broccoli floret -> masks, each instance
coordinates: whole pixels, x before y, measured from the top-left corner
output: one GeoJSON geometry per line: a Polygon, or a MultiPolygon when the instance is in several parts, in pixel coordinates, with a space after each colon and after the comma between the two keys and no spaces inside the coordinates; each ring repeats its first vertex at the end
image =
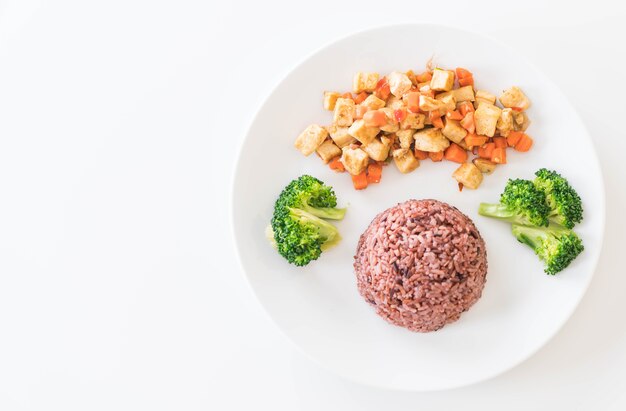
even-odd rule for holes
{"type": "Polygon", "coordinates": [[[581,199],[577,193],[570,185],[566,179],[556,172],[542,168],[535,173],[536,177],[534,181],[535,186],[545,193],[547,202],[550,208],[549,217],[550,221],[561,225],[568,228],[573,228],[575,224],[581,222],[583,217],[583,211],[581,199]]]}
{"type": "Polygon", "coordinates": [[[537,189],[531,181],[520,179],[510,179],[501,195],[499,204],[495,204],[481,203],[478,211],[480,215],[519,224],[527,225],[548,226],[548,219],[549,209],[546,203],[545,195],[541,190],[537,189]]]}
{"type": "Polygon", "coordinates": [[[331,224],[321,219],[342,220],[347,209],[336,208],[337,200],[333,189],[314,177],[307,175],[303,175],[289,183],[281,193],[275,203],[270,232],[273,236],[275,246],[280,254],[289,262],[298,266],[303,266],[316,259],[326,250],[339,242],[341,238],[337,229],[331,224]]]}
{"type": "Polygon", "coordinates": [[[545,273],[553,275],[565,269],[584,249],[582,242],[575,232],[555,224],[551,224],[547,227],[531,227],[514,224],[512,226],[512,233],[519,241],[531,247],[535,252],[545,263],[545,273]]]}

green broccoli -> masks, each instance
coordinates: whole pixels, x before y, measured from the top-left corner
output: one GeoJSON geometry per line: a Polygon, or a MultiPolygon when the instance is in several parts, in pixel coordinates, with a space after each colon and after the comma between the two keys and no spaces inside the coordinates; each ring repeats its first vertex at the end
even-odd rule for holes
{"type": "Polygon", "coordinates": [[[545,263],[545,273],[553,275],[565,269],[584,249],[582,242],[575,232],[555,224],[551,224],[547,227],[532,227],[512,224],[512,233],[519,241],[531,247],[535,252],[545,263]]]}
{"type": "Polygon", "coordinates": [[[307,175],[303,175],[289,183],[282,191],[275,203],[271,226],[268,230],[268,236],[272,236],[278,252],[290,263],[300,266],[307,265],[310,261],[315,260],[326,250],[339,242],[341,238],[337,229],[331,224],[321,219],[342,220],[347,209],[337,207],[337,200],[333,189],[314,177],[307,175]]]}
{"type": "Polygon", "coordinates": [[[481,203],[478,210],[479,214],[484,216],[524,225],[548,226],[548,219],[549,209],[547,205],[545,195],[541,190],[537,189],[531,181],[521,179],[509,180],[500,198],[500,203],[496,204],[481,203]]]}
{"type": "Polygon", "coordinates": [[[549,216],[550,221],[561,225],[567,228],[573,228],[575,224],[582,221],[583,215],[582,201],[576,191],[571,187],[566,179],[556,172],[542,168],[535,173],[536,177],[534,181],[535,186],[544,192],[546,196],[547,203],[550,209],[549,216]]]}

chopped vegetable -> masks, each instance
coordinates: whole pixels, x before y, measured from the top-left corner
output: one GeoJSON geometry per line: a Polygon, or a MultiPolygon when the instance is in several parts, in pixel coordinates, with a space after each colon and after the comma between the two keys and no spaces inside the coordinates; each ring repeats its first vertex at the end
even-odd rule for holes
{"type": "Polygon", "coordinates": [[[367,182],[371,184],[372,183],[379,183],[381,179],[382,175],[382,164],[377,162],[375,163],[371,163],[368,165],[367,174],[367,182]]]}
{"type": "Polygon", "coordinates": [[[511,131],[507,137],[507,143],[510,147],[514,147],[520,140],[524,133],[519,131],[511,131]]]}
{"type": "Polygon", "coordinates": [[[488,217],[503,220],[511,223],[540,226],[548,226],[548,219],[549,208],[546,202],[546,197],[544,192],[536,188],[532,181],[520,179],[510,179],[505,187],[498,204],[481,203],[478,210],[479,214],[488,217]]]}
{"type": "Polygon", "coordinates": [[[439,162],[443,160],[444,155],[444,151],[440,151],[438,152],[429,152],[428,154],[430,158],[433,162],[439,162]]]}
{"type": "Polygon", "coordinates": [[[506,149],[504,148],[500,148],[496,147],[493,151],[491,158],[491,161],[498,164],[506,164],[506,149]]]}
{"type": "Polygon", "coordinates": [[[535,186],[546,194],[547,203],[550,209],[549,217],[550,221],[564,226],[567,228],[573,228],[575,224],[581,222],[583,218],[583,213],[582,202],[577,192],[571,186],[568,181],[555,171],[553,171],[542,168],[535,173],[536,177],[534,181],[535,186]]]}
{"type": "Polygon", "coordinates": [[[414,156],[419,160],[424,160],[428,158],[429,158],[429,152],[424,151],[416,149],[414,151],[414,156]]]}
{"type": "Polygon", "coordinates": [[[353,183],[354,188],[357,190],[361,190],[367,188],[368,184],[368,181],[366,171],[364,171],[359,174],[355,175],[351,175],[353,183]]]}
{"type": "Polygon", "coordinates": [[[514,148],[516,151],[525,152],[529,151],[533,144],[533,141],[531,137],[524,133],[520,138],[518,142],[515,144],[514,148]]]}
{"type": "Polygon", "coordinates": [[[477,152],[478,156],[482,158],[491,160],[495,149],[495,143],[487,143],[480,147],[479,147],[477,152]]]}
{"type": "Polygon", "coordinates": [[[335,158],[329,162],[329,167],[333,170],[339,172],[345,172],[345,168],[343,164],[340,160],[340,157],[337,157],[335,158]]]}
{"type": "Polygon", "coordinates": [[[447,160],[459,163],[464,163],[468,160],[468,155],[466,151],[457,144],[451,143],[449,147],[444,151],[444,158],[447,160]]]}
{"type": "Polygon", "coordinates": [[[475,133],[476,129],[475,130],[474,112],[470,111],[465,114],[464,118],[460,121],[460,125],[470,133],[475,133]]]}
{"type": "Polygon", "coordinates": [[[475,134],[471,134],[469,132],[465,138],[465,142],[467,146],[472,147],[479,146],[483,146],[488,140],[488,138],[484,136],[479,136],[475,134]]]}

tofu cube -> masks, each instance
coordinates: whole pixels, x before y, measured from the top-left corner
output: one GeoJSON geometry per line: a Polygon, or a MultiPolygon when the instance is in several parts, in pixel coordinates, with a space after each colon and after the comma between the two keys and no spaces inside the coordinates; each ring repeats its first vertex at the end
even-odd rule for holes
{"type": "Polygon", "coordinates": [[[464,163],[453,173],[453,177],[460,183],[465,187],[472,189],[477,189],[480,185],[483,179],[483,174],[474,164],[470,163],[464,163]]]}
{"type": "Polygon", "coordinates": [[[503,106],[509,108],[516,108],[522,111],[528,109],[530,105],[530,101],[524,93],[518,87],[514,86],[507,90],[506,89],[499,99],[503,106]]]}
{"type": "Polygon", "coordinates": [[[482,90],[478,90],[475,95],[474,105],[476,109],[480,104],[481,103],[487,103],[493,105],[495,105],[496,100],[496,96],[486,91],[482,90]]]}
{"type": "Polygon", "coordinates": [[[491,174],[495,169],[497,165],[497,164],[489,160],[481,158],[475,158],[472,162],[481,172],[487,174],[491,174]]]}
{"type": "Polygon", "coordinates": [[[455,75],[453,71],[437,69],[435,69],[432,74],[432,78],[430,82],[430,89],[438,91],[448,91],[452,89],[454,84],[455,75]]]}
{"type": "Polygon", "coordinates": [[[454,111],[456,108],[456,98],[452,95],[448,95],[443,97],[438,101],[441,101],[445,106],[445,111],[454,111]]]}
{"type": "Polygon", "coordinates": [[[420,95],[418,104],[421,111],[429,111],[440,110],[443,112],[446,110],[447,104],[439,100],[424,95],[420,95]]]}
{"type": "Polygon", "coordinates": [[[366,146],[362,147],[362,148],[368,155],[371,159],[377,161],[385,161],[388,157],[392,141],[389,137],[384,136],[379,138],[374,139],[371,143],[366,146]]]}
{"type": "Polygon", "coordinates": [[[371,73],[357,72],[353,78],[353,92],[358,93],[365,91],[370,92],[374,91],[379,80],[379,73],[371,73]]]}
{"type": "Polygon", "coordinates": [[[378,134],[381,130],[377,127],[369,127],[365,125],[364,120],[360,119],[354,122],[348,129],[348,133],[355,138],[360,142],[365,145],[369,144],[378,134]]]}
{"type": "Polygon", "coordinates": [[[329,133],[331,138],[338,147],[342,148],[357,141],[355,138],[348,134],[348,127],[341,127],[334,125],[326,127],[329,133]]]}
{"type": "Polygon", "coordinates": [[[398,131],[400,127],[394,115],[394,110],[385,106],[384,108],[380,109],[379,110],[385,113],[387,121],[385,125],[380,127],[381,130],[388,133],[394,133],[398,131]]]}
{"type": "Polygon", "coordinates": [[[450,145],[450,141],[443,135],[440,129],[434,128],[429,128],[417,131],[413,136],[415,144],[415,148],[422,151],[433,152],[439,152],[445,149],[450,145]]]}
{"type": "Polygon", "coordinates": [[[506,108],[501,111],[500,117],[497,122],[496,127],[497,132],[502,136],[507,137],[508,135],[514,128],[513,110],[510,108],[506,108]]]}
{"type": "Polygon", "coordinates": [[[387,76],[387,80],[390,87],[391,94],[397,97],[401,97],[405,93],[412,87],[412,82],[405,73],[394,71],[387,76]]]}
{"type": "Polygon", "coordinates": [[[475,96],[473,88],[470,84],[467,86],[461,87],[455,90],[453,90],[454,94],[454,96],[457,102],[468,101],[473,101],[475,100],[475,96]]]}
{"type": "Polygon", "coordinates": [[[425,115],[420,113],[413,113],[407,110],[407,114],[404,120],[400,124],[400,128],[403,130],[411,129],[415,130],[424,128],[425,115]]]}
{"type": "Polygon", "coordinates": [[[327,163],[334,158],[341,155],[342,153],[341,149],[336,145],[335,145],[331,139],[327,139],[317,148],[316,152],[323,161],[325,163],[327,163]]]}
{"type": "Polygon", "coordinates": [[[296,139],[294,144],[295,148],[299,150],[303,155],[307,156],[314,152],[324,141],[328,135],[328,131],[316,124],[312,124],[305,129],[296,139]]]}
{"type": "Polygon", "coordinates": [[[530,121],[528,117],[525,112],[515,112],[513,113],[514,119],[514,129],[517,131],[526,131],[526,130],[530,124],[530,121]]]}
{"type": "Polygon", "coordinates": [[[418,159],[414,155],[412,149],[407,149],[401,148],[393,151],[392,155],[395,163],[397,167],[400,172],[405,174],[413,171],[418,168],[420,164],[418,159]]]}
{"type": "Polygon", "coordinates": [[[446,118],[444,120],[444,128],[442,129],[442,133],[445,137],[454,142],[458,144],[458,143],[462,142],[466,135],[467,135],[467,131],[461,126],[459,121],[446,118]]]}
{"type": "Polygon", "coordinates": [[[336,102],[340,95],[338,92],[334,92],[326,91],[324,93],[323,105],[325,110],[333,111],[335,107],[336,102]]]}
{"type": "Polygon", "coordinates": [[[406,130],[401,130],[396,133],[399,143],[401,148],[410,148],[414,140],[413,137],[416,131],[409,129],[406,130]]]}
{"type": "Polygon", "coordinates": [[[371,94],[360,104],[365,107],[366,107],[370,110],[376,110],[385,107],[386,104],[385,101],[377,97],[373,94],[371,94]]]}
{"type": "Polygon", "coordinates": [[[356,148],[344,147],[342,150],[341,162],[342,162],[346,170],[352,175],[357,175],[365,170],[369,162],[369,157],[367,153],[360,148],[356,148]]]}
{"type": "Polygon", "coordinates": [[[401,109],[406,107],[404,102],[401,98],[391,95],[387,100],[387,102],[386,107],[387,107],[393,110],[401,109]]]}
{"type": "Polygon", "coordinates": [[[502,110],[493,104],[481,103],[474,113],[474,117],[476,129],[476,134],[491,137],[495,135],[496,126],[502,110]]]}
{"type": "Polygon", "coordinates": [[[355,103],[353,99],[337,98],[334,110],[333,123],[338,126],[349,126],[353,123],[355,114],[355,103]]]}

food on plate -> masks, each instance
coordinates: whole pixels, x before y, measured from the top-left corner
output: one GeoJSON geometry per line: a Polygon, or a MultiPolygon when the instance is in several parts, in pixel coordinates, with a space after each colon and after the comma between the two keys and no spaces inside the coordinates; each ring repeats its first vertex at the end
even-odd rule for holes
{"type": "Polygon", "coordinates": [[[283,189],[275,203],[274,210],[270,226],[266,229],[266,234],[271,243],[288,262],[299,266],[303,266],[318,258],[322,252],[337,244],[341,238],[336,227],[323,219],[338,220],[344,219],[346,208],[337,208],[337,198],[332,188],[316,178],[308,175],[303,175],[293,180],[283,189]]]}
{"type": "Polygon", "coordinates": [[[359,294],[375,308],[378,315],[393,324],[418,332],[435,331],[456,320],[480,298],[485,283],[487,271],[487,261],[485,244],[478,230],[470,219],[454,207],[436,200],[410,200],[383,211],[375,217],[359,240],[355,257],[354,266],[359,294]]]}
{"type": "Polygon", "coordinates": [[[333,112],[332,124],[324,128],[317,124],[310,125],[296,138],[295,147],[307,157],[314,152],[333,170],[339,172],[347,171],[352,177],[354,187],[359,190],[367,187],[371,180],[378,182],[381,178],[367,179],[368,164],[386,164],[393,160],[400,173],[409,173],[417,169],[422,161],[430,158],[433,162],[450,161],[462,164],[453,174],[460,188],[477,189],[482,181],[482,174],[491,174],[499,164],[507,164],[507,148],[520,152],[530,151],[534,140],[525,133],[530,123],[525,111],[530,107],[530,101],[519,87],[514,86],[504,91],[499,98],[488,91],[474,88],[474,75],[464,67],[451,70],[433,68],[429,68],[423,73],[393,71],[385,76],[375,72],[357,72],[353,78],[352,92],[325,91],[323,95],[323,108],[333,112]]]}
{"type": "Polygon", "coordinates": [[[577,223],[582,222],[583,214],[582,201],[577,193],[565,178],[555,171],[542,168],[535,173],[536,177],[534,181],[519,179],[509,180],[501,196],[498,204],[481,203],[478,210],[479,214],[512,223],[512,234],[521,242],[529,245],[545,263],[545,273],[553,275],[565,269],[584,249],[582,242],[576,233],[571,230],[577,223]]]}

